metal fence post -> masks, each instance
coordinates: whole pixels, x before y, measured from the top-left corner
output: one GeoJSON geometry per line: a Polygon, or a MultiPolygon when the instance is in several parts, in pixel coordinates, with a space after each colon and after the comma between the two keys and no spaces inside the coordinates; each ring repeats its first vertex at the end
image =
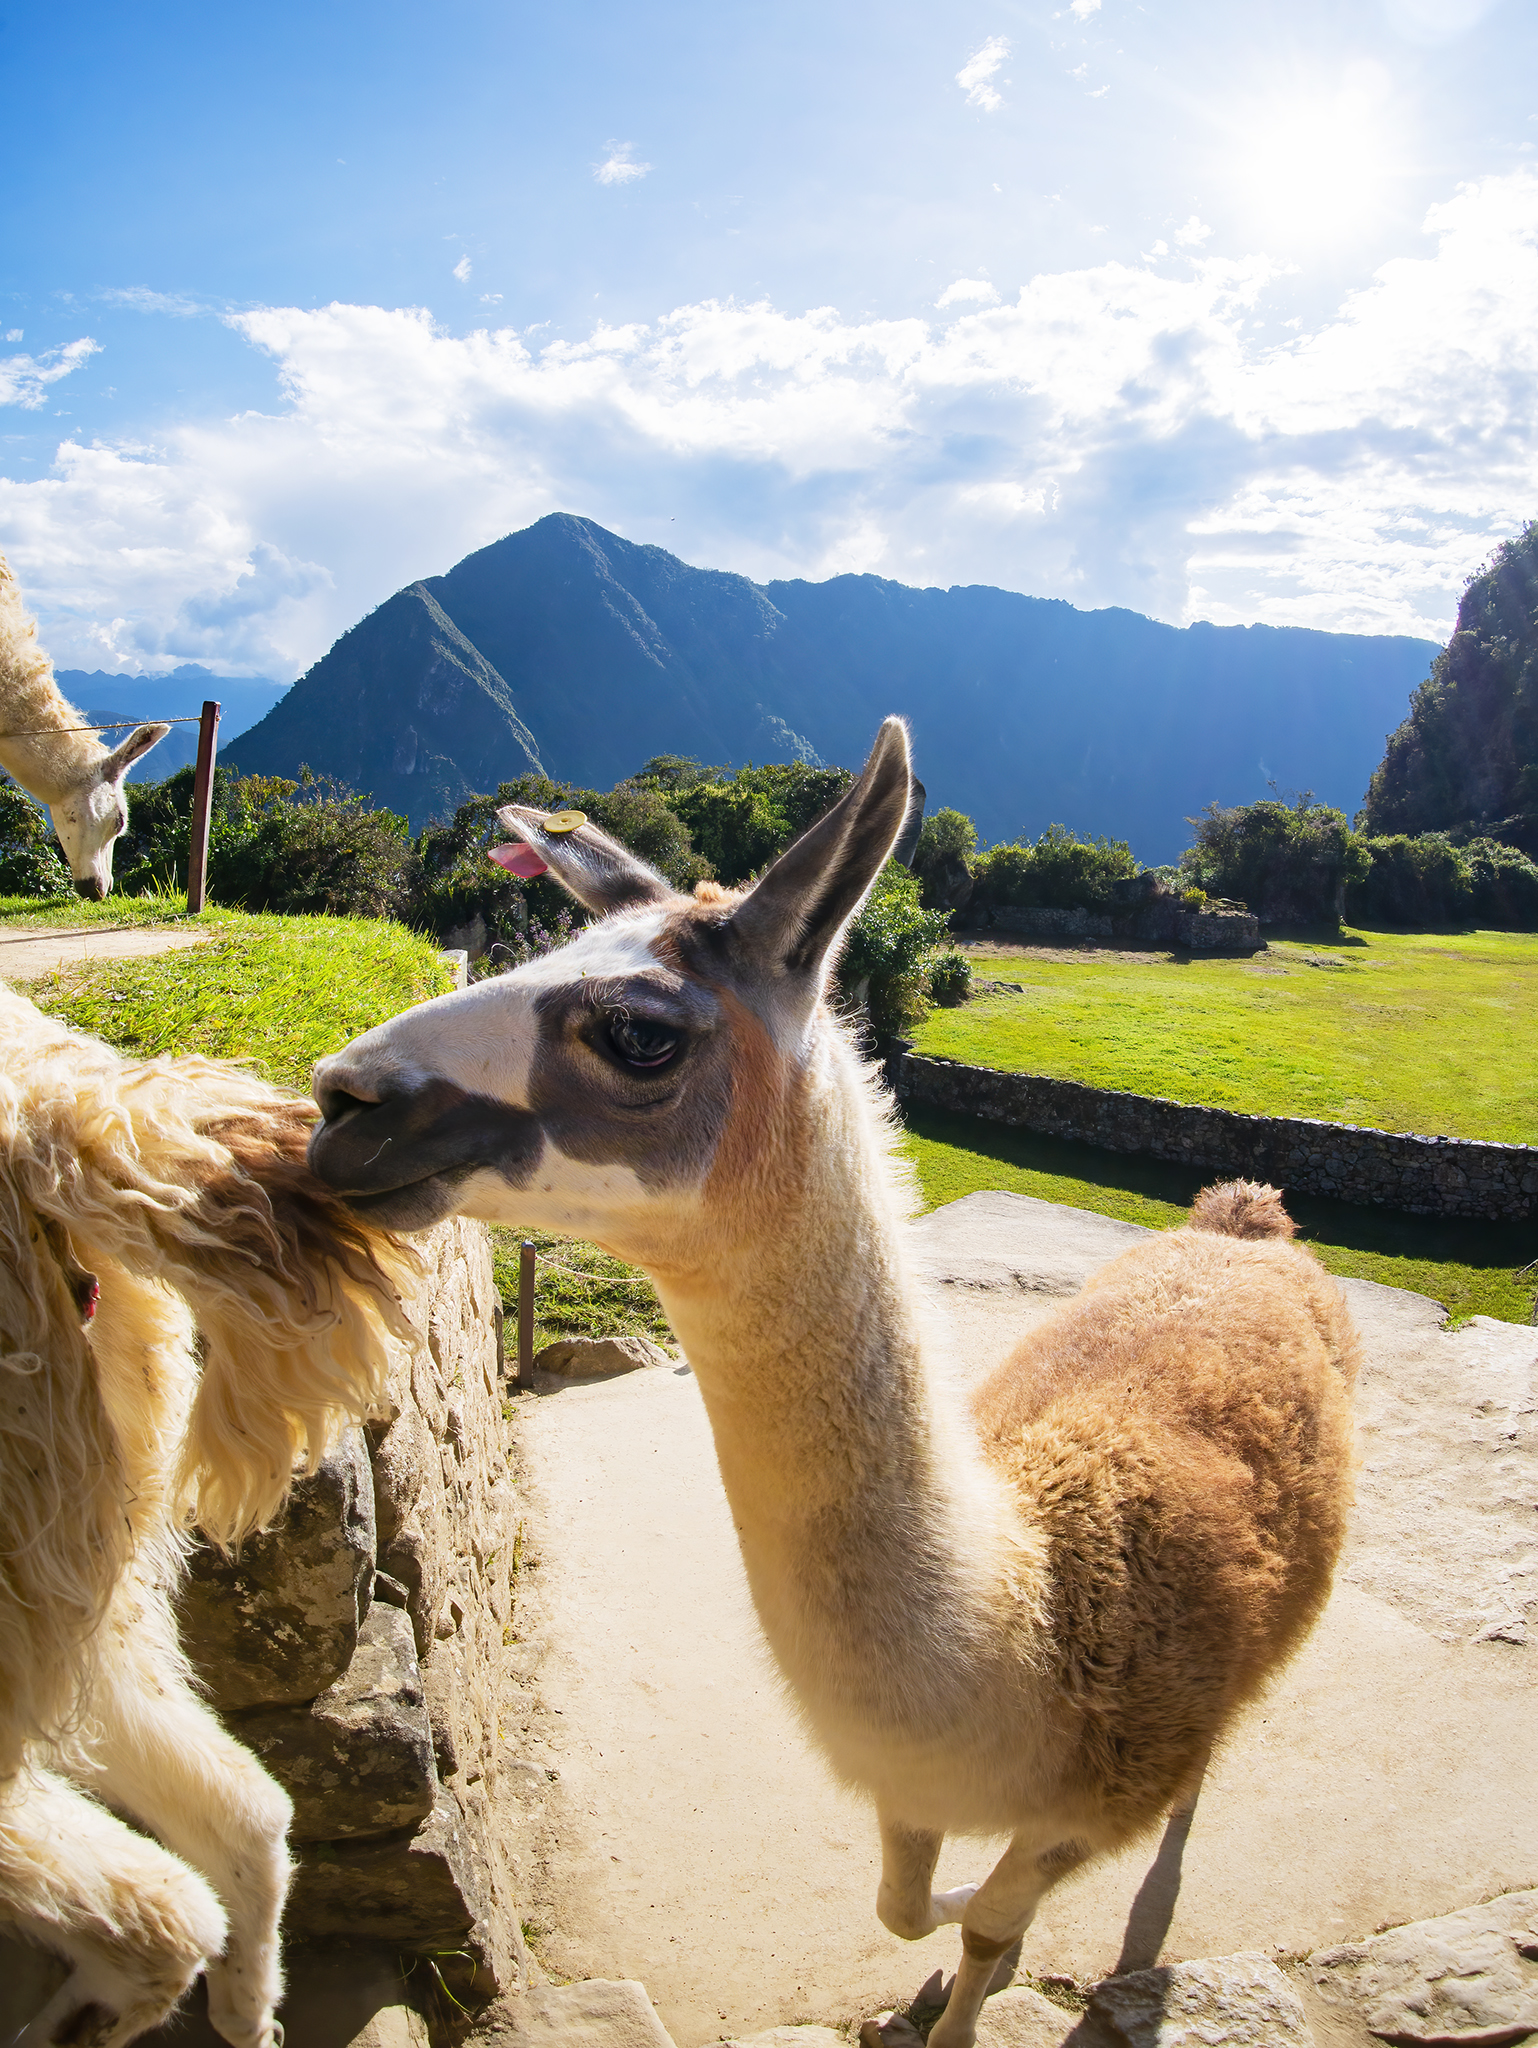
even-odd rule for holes
{"type": "Polygon", "coordinates": [[[187,892],[188,913],[200,912],[204,906],[206,891],[206,874],[211,802],[218,727],[221,707],[218,701],[205,700],[202,708],[192,807],[187,892]]]}

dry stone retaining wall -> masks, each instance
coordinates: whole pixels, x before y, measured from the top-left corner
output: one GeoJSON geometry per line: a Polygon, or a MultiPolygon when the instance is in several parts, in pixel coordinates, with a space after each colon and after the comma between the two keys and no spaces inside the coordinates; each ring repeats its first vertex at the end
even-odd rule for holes
{"type": "Polygon", "coordinates": [[[901,1046],[888,1065],[898,1098],[1126,1152],[1145,1152],[1203,1170],[1266,1179],[1288,1189],[1414,1213],[1521,1219],[1538,1213],[1538,1147],[1397,1134],[1312,1120],[1261,1116],[1193,1106],[1043,1076],[1006,1072],[915,1054],[901,1046]]]}
{"type": "Polygon", "coordinates": [[[479,1989],[489,1992],[515,1981],[521,1952],[506,1826],[489,1806],[502,1742],[504,1638],[512,1617],[515,1500],[507,1458],[490,1247],[483,1226],[456,1219],[415,1240],[426,1264],[417,1316],[426,1341],[392,1370],[387,1413],[365,1430],[351,1430],[316,1473],[296,1485],[281,1523],[227,1560],[207,1548],[196,1553],[180,1610],[185,1647],[232,1733],[258,1754],[295,1800],[292,1842],[298,1866],[285,1922],[290,1941],[343,1936],[379,1940],[435,1957],[468,1953],[479,1989]]]}

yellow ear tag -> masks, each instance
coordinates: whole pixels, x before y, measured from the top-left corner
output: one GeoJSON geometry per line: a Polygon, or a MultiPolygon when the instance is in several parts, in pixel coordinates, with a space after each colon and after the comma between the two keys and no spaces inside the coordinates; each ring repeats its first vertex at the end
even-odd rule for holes
{"type": "Polygon", "coordinates": [[[568,836],[576,831],[587,822],[586,814],[580,810],[568,809],[550,815],[543,823],[543,830],[547,836],[568,836]]]}

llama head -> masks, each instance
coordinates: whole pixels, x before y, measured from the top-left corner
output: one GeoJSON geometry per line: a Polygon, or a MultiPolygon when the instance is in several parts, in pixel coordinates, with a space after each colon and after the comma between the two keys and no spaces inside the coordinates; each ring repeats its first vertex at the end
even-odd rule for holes
{"type": "Polygon", "coordinates": [[[309,1147],[312,1169],[357,1208],[392,1228],[420,1228],[453,1211],[591,1238],[655,1266],[681,1229],[738,1214],[775,1153],[781,1110],[820,1040],[824,992],[840,939],[902,831],[912,799],[907,734],[899,720],[885,721],[861,779],[744,894],[707,887],[689,898],[593,826],[553,833],[545,814],[515,806],[499,813],[505,825],[598,920],[576,939],[543,959],[402,1014],[319,1064],[314,1087],[324,1118],[309,1147]]]}
{"type": "Polygon", "coordinates": [[[169,724],[153,722],[139,725],[113,749],[101,749],[95,758],[71,772],[59,770],[60,786],[36,791],[48,804],[51,821],[80,895],[100,900],[106,898],[112,886],[112,848],[127,826],[127,808],[123,785],[128,769],[171,731],[169,724]]]}

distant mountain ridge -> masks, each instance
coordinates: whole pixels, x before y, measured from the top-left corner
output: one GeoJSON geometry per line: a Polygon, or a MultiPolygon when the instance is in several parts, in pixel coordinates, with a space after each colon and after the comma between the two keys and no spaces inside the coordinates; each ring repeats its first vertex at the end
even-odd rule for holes
{"type": "Polygon", "coordinates": [[[974,816],[985,839],[1036,836],[1049,821],[1129,840],[1145,861],[1172,860],[1188,839],[1183,820],[1210,801],[1248,802],[1277,780],[1353,810],[1437,648],[1428,641],[1265,627],[1170,627],[1123,610],[1093,612],[985,586],[919,590],[870,575],[767,583],[687,565],[661,548],[634,545],[582,518],[556,513],[399,592],[346,634],[225,757],[243,769],[293,774],[303,762],[344,779],[420,823],[536,765],[562,780],[605,789],[660,752],[687,753],[721,764],[800,757],[859,765],[882,715],[907,715],[931,806],[952,804],[974,816]]]}
{"type": "MultiPolygon", "coordinates": [[[[152,719],[179,718],[200,713],[205,698],[221,702],[220,748],[266,715],[292,686],[264,677],[220,678],[200,664],[184,664],[166,673],[139,676],[103,671],[56,670],[56,679],[64,695],[92,722],[115,718],[130,724],[152,719]]],[[[129,771],[127,781],[158,781],[196,759],[197,726],[177,723],[164,740],[129,771]]],[[[104,735],[108,744],[123,736],[120,730],[104,735]]]]}

